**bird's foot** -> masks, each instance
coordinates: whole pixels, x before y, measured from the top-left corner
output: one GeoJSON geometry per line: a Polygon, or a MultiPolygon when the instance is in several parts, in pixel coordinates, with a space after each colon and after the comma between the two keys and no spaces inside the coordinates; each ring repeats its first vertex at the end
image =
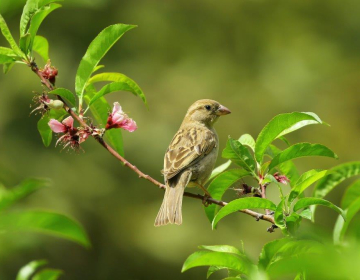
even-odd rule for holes
{"type": "Polygon", "coordinates": [[[256,217],[256,221],[259,221],[261,218],[262,220],[264,215],[263,214],[258,214],[256,217]]]}
{"type": "Polygon", "coordinates": [[[204,194],[202,202],[205,207],[208,207],[210,204],[211,203],[207,200],[212,196],[210,196],[206,194],[204,194]]]}

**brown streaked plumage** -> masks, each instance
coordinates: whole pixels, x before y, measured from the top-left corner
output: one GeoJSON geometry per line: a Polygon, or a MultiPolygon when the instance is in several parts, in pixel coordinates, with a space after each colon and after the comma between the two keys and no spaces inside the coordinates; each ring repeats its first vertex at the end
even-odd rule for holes
{"type": "Polygon", "coordinates": [[[184,190],[188,184],[192,182],[199,186],[203,186],[209,177],[214,167],[218,152],[218,138],[213,125],[221,115],[229,114],[230,110],[213,100],[207,99],[197,101],[191,105],[178,131],[172,140],[165,154],[163,174],[164,173],[166,189],[162,205],[155,221],[155,226],[167,225],[167,223],[180,225],[182,222],[182,202],[184,190]]]}

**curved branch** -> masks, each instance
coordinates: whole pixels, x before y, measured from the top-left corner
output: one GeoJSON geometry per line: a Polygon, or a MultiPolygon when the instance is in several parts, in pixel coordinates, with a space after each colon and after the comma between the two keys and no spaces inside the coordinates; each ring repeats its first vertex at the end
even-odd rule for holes
{"type": "MultiPolygon", "coordinates": [[[[120,161],[126,166],[135,172],[140,178],[144,178],[160,188],[165,188],[165,185],[159,182],[155,179],[139,170],[137,167],[132,164],[119,154],[98,135],[93,135],[96,141],[104,147],[111,154],[120,161]]],[[[184,196],[194,198],[210,204],[215,204],[223,207],[229,203],[222,201],[214,199],[210,197],[192,193],[184,192],[184,196]]],[[[58,96],[56,97],[64,103],[64,108],[72,117],[78,121],[80,125],[91,130],[91,129],[82,118],[73,111],[67,104],[65,100],[62,97],[58,96]]],[[[272,215],[266,215],[247,209],[238,211],[256,218],[258,220],[264,220],[274,224],[274,219],[272,215]]],[[[35,63],[30,63],[31,70],[39,77],[43,85],[47,87],[50,91],[54,90],[54,86],[44,77],[35,63]]]]}

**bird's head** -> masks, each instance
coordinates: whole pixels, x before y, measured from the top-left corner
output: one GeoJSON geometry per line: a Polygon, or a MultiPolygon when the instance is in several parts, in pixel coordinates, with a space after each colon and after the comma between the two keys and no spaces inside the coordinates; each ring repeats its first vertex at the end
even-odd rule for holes
{"type": "Polygon", "coordinates": [[[204,123],[205,125],[212,126],[220,116],[228,114],[232,113],[231,112],[230,110],[216,101],[208,99],[203,99],[197,101],[191,105],[187,112],[185,119],[187,121],[194,121],[204,123]]]}

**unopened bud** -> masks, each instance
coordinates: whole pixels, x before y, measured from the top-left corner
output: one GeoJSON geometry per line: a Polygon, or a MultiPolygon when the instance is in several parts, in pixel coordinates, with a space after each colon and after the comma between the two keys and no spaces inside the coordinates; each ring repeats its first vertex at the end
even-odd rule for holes
{"type": "Polygon", "coordinates": [[[63,108],[64,104],[61,100],[50,100],[50,101],[45,103],[49,108],[58,110],[63,108]]]}

